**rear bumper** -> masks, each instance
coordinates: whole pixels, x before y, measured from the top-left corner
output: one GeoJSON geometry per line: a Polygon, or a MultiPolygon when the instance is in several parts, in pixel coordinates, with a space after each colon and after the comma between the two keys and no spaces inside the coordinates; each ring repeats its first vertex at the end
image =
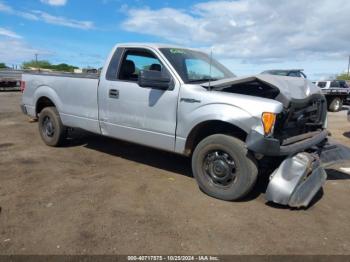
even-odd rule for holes
{"type": "Polygon", "coordinates": [[[321,143],[326,139],[328,135],[328,131],[324,130],[317,132],[314,136],[301,140],[297,140],[297,142],[291,143],[287,145],[281,145],[279,140],[274,138],[265,137],[265,136],[253,130],[248,134],[246,140],[246,144],[248,149],[256,153],[259,153],[268,156],[285,156],[294,154],[303,151],[321,143]]]}

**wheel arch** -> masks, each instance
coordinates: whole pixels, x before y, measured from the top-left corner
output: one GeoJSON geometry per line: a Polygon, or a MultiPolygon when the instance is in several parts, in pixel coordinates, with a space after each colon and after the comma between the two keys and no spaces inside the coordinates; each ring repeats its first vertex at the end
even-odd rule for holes
{"type": "Polygon", "coordinates": [[[247,132],[235,125],[231,123],[220,120],[208,120],[202,122],[198,124],[194,127],[192,129],[187,137],[185,144],[185,154],[190,155],[198,143],[205,138],[211,135],[218,134],[224,134],[233,136],[245,142],[247,136],[247,132]]]}
{"type": "Polygon", "coordinates": [[[35,92],[34,96],[35,98],[35,111],[36,117],[45,107],[52,106],[56,107],[57,111],[60,111],[61,105],[60,99],[55,90],[48,86],[40,86],[35,92]]]}
{"type": "Polygon", "coordinates": [[[37,116],[38,116],[38,115],[44,108],[52,106],[52,107],[56,107],[56,106],[53,101],[49,98],[45,96],[41,96],[37,101],[35,107],[35,112],[37,116]]]}

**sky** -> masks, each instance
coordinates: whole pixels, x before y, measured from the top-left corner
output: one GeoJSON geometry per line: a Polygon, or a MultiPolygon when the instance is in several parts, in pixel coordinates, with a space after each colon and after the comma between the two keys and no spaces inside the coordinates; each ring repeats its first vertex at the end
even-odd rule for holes
{"type": "Polygon", "coordinates": [[[212,51],[213,57],[221,62],[238,76],[256,74],[268,69],[280,69],[303,68],[305,73],[313,80],[328,78],[347,70],[350,51],[350,0],[314,0],[310,1],[300,0],[238,0],[232,1],[154,0],[150,1],[138,0],[0,0],[0,61],[10,66],[19,65],[24,61],[33,59],[36,53],[41,60],[48,60],[53,63],[67,63],[82,67],[98,67],[103,66],[105,58],[115,44],[123,42],[148,42],[167,43],[200,49],[208,53],[212,51]]]}

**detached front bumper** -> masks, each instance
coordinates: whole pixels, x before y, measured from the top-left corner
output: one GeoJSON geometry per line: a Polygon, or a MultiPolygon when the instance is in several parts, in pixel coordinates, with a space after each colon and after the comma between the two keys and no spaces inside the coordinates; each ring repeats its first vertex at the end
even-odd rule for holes
{"type": "Polygon", "coordinates": [[[287,157],[275,171],[270,176],[270,181],[268,185],[265,197],[269,201],[284,205],[288,205],[292,207],[307,207],[316,194],[324,184],[327,177],[326,168],[344,161],[350,161],[350,149],[340,144],[335,143],[331,141],[328,141],[319,145],[309,148],[308,152],[301,152],[287,157]]]}
{"type": "Polygon", "coordinates": [[[286,158],[278,168],[271,174],[265,197],[267,201],[289,206],[292,207],[307,207],[316,194],[325,183],[327,176],[325,170],[321,167],[319,159],[317,155],[304,152],[303,153],[299,153],[291,157],[286,158]]]}
{"type": "Polygon", "coordinates": [[[246,140],[246,144],[248,149],[256,153],[262,154],[268,156],[285,156],[292,155],[296,153],[304,151],[325,141],[328,135],[328,131],[326,130],[308,133],[301,135],[289,138],[283,143],[281,144],[279,140],[275,138],[266,137],[263,135],[253,130],[248,134],[246,140]]]}

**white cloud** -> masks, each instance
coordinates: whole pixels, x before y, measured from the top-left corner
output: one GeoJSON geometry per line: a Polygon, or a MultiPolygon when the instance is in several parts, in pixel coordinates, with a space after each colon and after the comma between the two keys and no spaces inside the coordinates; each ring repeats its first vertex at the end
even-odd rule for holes
{"type": "Polygon", "coordinates": [[[54,6],[62,6],[66,5],[67,1],[68,0],[39,0],[43,3],[54,6]]]}
{"type": "Polygon", "coordinates": [[[33,59],[35,53],[43,54],[47,56],[51,54],[50,52],[32,47],[22,40],[21,39],[17,39],[1,38],[0,36],[0,61],[9,64],[21,64],[23,61],[33,59]]]}
{"type": "MultiPolygon", "coordinates": [[[[84,21],[66,18],[61,16],[55,16],[45,12],[35,10],[37,11],[33,11],[30,13],[26,13],[27,16],[29,14],[33,16],[32,20],[33,19],[37,19],[35,20],[43,21],[50,24],[59,25],[73,28],[84,29],[90,29],[94,28],[94,23],[90,21],[84,21]]],[[[32,19],[30,18],[28,17],[28,19],[32,19]]]]}
{"type": "Polygon", "coordinates": [[[49,13],[37,10],[27,11],[18,10],[14,10],[12,7],[0,2],[0,12],[2,12],[13,15],[19,16],[25,19],[36,21],[41,21],[50,24],[58,25],[73,28],[75,28],[87,30],[95,28],[94,23],[91,21],[85,21],[68,18],[61,16],[57,16],[49,14],[49,13]]]}
{"type": "Polygon", "coordinates": [[[0,2],[0,11],[3,12],[12,12],[13,11],[11,7],[5,4],[0,2]]]}
{"type": "Polygon", "coordinates": [[[154,9],[127,9],[128,15],[122,26],[124,30],[155,36],[180,44],[201,47],[212,47],[217,55],[249,61],[262,62],[276,62],[288,59],[300,59],[316,57],[324,57],[330,59],[342,57],[348,54],[350,42],[350,29],[349,25],[350,1],[346,0],[328,0],[310,1],[296,0],[290,1],[262,0],[239,0],[235,1],[212,1],[200,3],[190,7],[188,11],[170,8],[154,9]]]}
{"type": "Polygon", "coordinates": [[[23,38],[14,32],[4,28],[0,27],[0,36],[6,36],[6,37],[18,39],[23,38]]]}

